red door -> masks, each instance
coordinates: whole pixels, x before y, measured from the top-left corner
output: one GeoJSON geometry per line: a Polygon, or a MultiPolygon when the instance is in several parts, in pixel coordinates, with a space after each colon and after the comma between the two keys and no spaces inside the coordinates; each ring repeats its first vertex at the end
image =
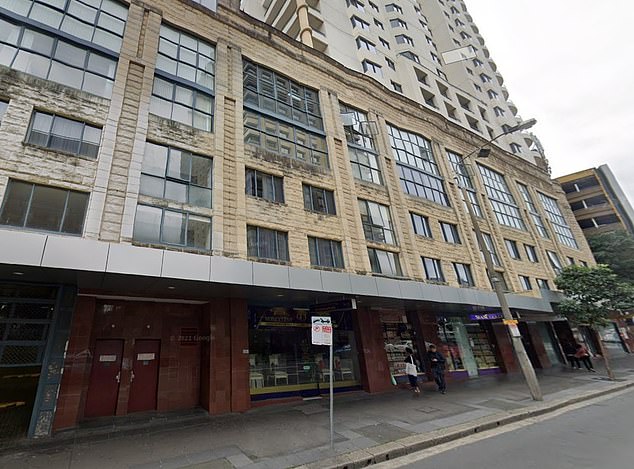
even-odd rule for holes
{"type": "Polygon", "coordinates": [[[123,349],[123,340],[97,340],[94,353],[89,387],[86,401],[85,416],[90,417],[110,416],[115,415],[120,380],[123,349]]]}
{"type": "Polygon", "coordinates": [[[159,363],[160,340],[152,340],[144,339],[135,341],[132,373],[131,376],[131,386],[128,407],[128,413],[152,410],[156,410],[159,363]]]}

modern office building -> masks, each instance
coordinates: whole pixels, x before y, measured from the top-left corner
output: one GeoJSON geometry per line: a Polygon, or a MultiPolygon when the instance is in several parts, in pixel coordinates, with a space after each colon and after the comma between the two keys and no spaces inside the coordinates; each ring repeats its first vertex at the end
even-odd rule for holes
{"type": "MultiPolygon", "coordinates": [[[[241,0],[241,6],[244,11],[299,41],[324,53],[350,69],[360,71],[374,78],[387,88],[396,91],[485,138],[490,139],[502,133],[520,120],[517,107],[510,99],[504,80],[464,2],[460,0],[351,0],[333,1],[311,0],[241,0]]],[[[502,137],[498,143],[502,148],[545,168],[548,164],[533,135],[526,131],[502,137]]]]}
{"type": "Polygon", "coordinates": [[[593,263],[592,256],[561,190],[544,169],[503,148],[493,147],[489,158],[462,160],[489,140],[412,99],[245,14],[232,2],[177,0],[87,0],[0,2],[0,402],[0,421],[11,435],[45,436],[95,418],[202,407],[212,414],[244,411],[253,405],[319,395],[329,377],[325,364],[326,348],[310,344],[310,315],[330,313],[334,320],[335,389],[380,392],[392,388],[390,374],[403,381],[405,346],[421,351],[434,342],[447,356],[453,378],[517,371],[518,367],[459,188],[465,186],[506,291],[534,366],[547,367],[560,360],[558,340],[570,340],[570,328],[553,310],[553,279],[566,260],[593,263]]]}
{"type": "Polygon", "coordinates": [[[605,232],[624,230],[634,236],[634,210],[611,170],[606,164],[598,167],[584,170],[560,177],[555,179],[560,183],[577,221],[586,235],[590,235],[605,232]]]}

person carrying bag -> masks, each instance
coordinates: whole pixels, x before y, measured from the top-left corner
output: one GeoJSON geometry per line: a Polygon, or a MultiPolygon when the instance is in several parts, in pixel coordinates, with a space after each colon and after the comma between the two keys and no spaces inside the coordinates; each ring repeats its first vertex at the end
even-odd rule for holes
{"type": "Polygon", "coordinates": [[[406,368],[405,368],[411,387],[415,394],[420,394],[420,389],[418,385],[418,371],[415,358],[412,349],[406,347],[407,356],[405,360],[406,368]]]}

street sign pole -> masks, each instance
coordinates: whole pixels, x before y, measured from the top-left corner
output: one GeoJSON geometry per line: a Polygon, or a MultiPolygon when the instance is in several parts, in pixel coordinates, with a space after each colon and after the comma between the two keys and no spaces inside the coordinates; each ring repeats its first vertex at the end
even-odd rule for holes
{"type": "Polygon", "coordinates": [[[312,337],[311,341],[313,345],[329,345],[329,389],[330,401],[329,405],[330,421],[330,446],[331,450],[334,450],[334,396],[333,385],[334,381],[333,358],[333,326],[331,318],[328,316],[313,316],[311,319],[312,337]]]}
{"type": "Polygon", "coordinates": [[[331,337],[329,348],[329,375],[330,381],[329,385],[330,401],[330,446],[331,450],[334,450],[334,410],[333,381],[333,341],[331,337]]]}

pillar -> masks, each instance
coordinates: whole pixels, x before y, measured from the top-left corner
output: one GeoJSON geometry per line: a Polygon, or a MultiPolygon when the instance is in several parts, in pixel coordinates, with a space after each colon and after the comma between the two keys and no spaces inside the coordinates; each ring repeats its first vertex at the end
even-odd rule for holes
{"type": "Polygon", "coordinates": [[[539,366],[543,369],[545,368],[549,368],[553,365],[548,357],[543,341],[543,340],[536,323],[528,323],[527,326],[531,341],[539,362],[539,366]]]}
{"type": "Polygon", "coordinates": [[[519,371],[519,366],[515,357],[513,346],[507,330],[507,326],[501,323],[495,323],[491,325],[497,344],[497,357],[500,362],[500,366],[505,373],[515,373],[519,371]]]}
{"type": "Polygon", "coordinates": [[[366,308],[359,308],[354,315],[354,328],[357,345],[359,352],[359,363],[361,370],[361,379],[364,390],[371,393],[382,392],[392,389],[389,366],[385,349],[383,336],[379,314],[366,308]]]}

